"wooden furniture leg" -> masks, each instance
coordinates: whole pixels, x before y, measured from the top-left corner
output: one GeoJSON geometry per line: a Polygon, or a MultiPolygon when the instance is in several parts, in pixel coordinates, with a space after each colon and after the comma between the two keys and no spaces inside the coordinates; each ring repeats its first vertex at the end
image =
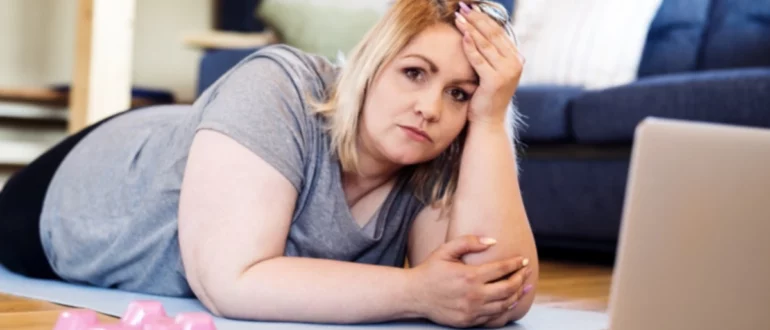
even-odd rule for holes
{"type": "Polygon", "coordinates": [[[131,101],[132,64],[135,5],[136,0],[78,0],[75,54],[72,87],[70,93],[70,114],[68,132],[73,133],[94,122],[129,108],[131,101]]]}

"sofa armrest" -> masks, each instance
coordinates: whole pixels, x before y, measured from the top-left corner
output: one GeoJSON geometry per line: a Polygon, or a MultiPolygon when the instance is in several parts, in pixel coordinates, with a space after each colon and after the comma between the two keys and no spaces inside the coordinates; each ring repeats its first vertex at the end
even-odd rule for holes
{"type": "Polygon", "coordinates": [[[760,127],[770,127],[770,68],[718,70],[656,76],[641,79],[633,83],[603,90],[587,92],[572,100],[571,124],[576,140],[585,143],[612,143],[632,141],[635,127],[640,121],[649,116],[737,125],[760,127]]]}

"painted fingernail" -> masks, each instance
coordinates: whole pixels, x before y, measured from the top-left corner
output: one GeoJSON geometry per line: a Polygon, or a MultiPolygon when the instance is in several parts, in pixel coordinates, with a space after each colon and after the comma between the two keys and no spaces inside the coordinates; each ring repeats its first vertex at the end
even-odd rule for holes
{"type": "Polygon", "coordinates": [[[510,310],[514,308],[518,305],[518,301],[515,302],[511,305],[510,305],[508,309],[510,310]]]}
{"type": "Polygon", "coordinates": [[[468,5],[461,1],[459,4],[459,5],[461,9],[460,9],[462,13],[467,14],[471,12],[470,6],[469,8],[468,5]]]}
{"type": "Polygon", "coordinates": [[[473,9],[478,12],[480,13],[482,12],[479,5],[474,5],[476,6],[472,6],[472,10],[473,9]]]}
{"type": "Polygon", "coordinates": [[[467,24],[467,20],[460,14],[457,12],[455,12],[456,20],[462,24],[467,24]]]}
{"type": "Polygon", "coordinates": [[[497,243],[497,241],[493,238],[485,237],[480,239],[480,242],[485,245],[493,245],[497,243]]]}
{"type": "Polygon", "coordinates": [[[522,264],[522,266],[527,266],[529,264],[529,260],[530,259],[527,258],[523,259],[522,264]]]}
{"type": "Polygon", "coordinates": [[[523,295],[529,293],[534,288],[532,284],[529,284],[523,288],[522,293],[523,295]]]}

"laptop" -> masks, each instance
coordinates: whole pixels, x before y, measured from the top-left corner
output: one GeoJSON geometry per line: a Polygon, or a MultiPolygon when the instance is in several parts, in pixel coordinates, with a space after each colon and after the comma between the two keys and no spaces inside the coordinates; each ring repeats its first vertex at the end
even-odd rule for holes
{"type": "Polygon", "coordinates": [[[612,281],[608,311],[610,330],[663,330],[770,329],[770,130],[658,118],[647,118],[636,128],[616,261],[612,281]]]}

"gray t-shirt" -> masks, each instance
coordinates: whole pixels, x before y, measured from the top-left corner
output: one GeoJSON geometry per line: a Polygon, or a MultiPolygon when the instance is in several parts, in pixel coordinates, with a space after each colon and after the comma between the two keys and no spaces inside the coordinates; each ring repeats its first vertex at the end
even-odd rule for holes
{"type": "MultiPolygon", "coordinates": [[[[299,192],[286,245],[285,255],[342,260],[400,267],[404,263],[409,229],[415,216],[424,206],[414,197],[404,178],[398,181],[373,219],[363,229],[353,220],[342,189],[340,166],[330,148],[330,138],[323,129],[324,119],[310,113],[309,96],[321,98],[338,73],[338,68],[324,58],[301,52],[284,44],[265,48],[247,57],[210,88],[191,106],[158,106],[135,110],[112,119],[90,133],[71,151],[55,174],[46,197],[41,218],[41,236],[45,252],[55,272],[66,280],[125,290],[172,296],[189,296],[193,294],[185,278],[177,237],[178,204],[183,173],[194,134],[200,129],[211,129],[225,134],[254,152],[282,173],[299,192]]],[[[252,221],[266,221],[257,217],[252,221]]]]}

